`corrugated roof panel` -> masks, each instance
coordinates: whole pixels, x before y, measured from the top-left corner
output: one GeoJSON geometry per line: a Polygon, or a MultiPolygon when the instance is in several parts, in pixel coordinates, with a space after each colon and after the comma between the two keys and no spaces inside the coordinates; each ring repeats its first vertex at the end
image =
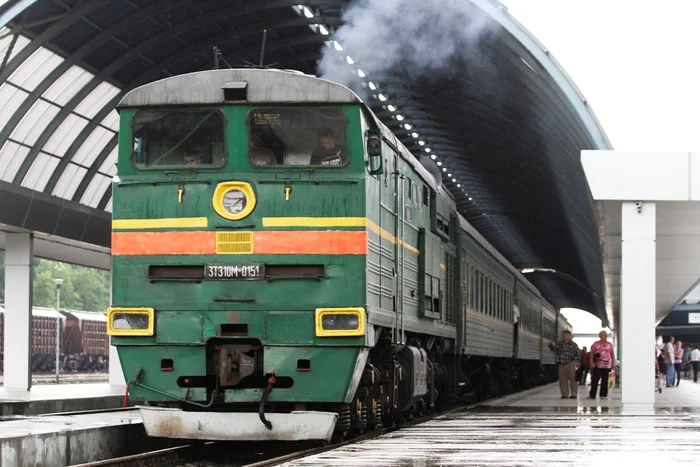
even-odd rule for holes
{"type": "Polygon", "coordinates": [[[106,82],[104,82],[99,85],[87,96],[78,105],[75,109],[76,112],[89,118],[93,117],[103,108],[106,103],[120,92],[118,88],[106,82]]]}
{"type": "Polygon", "coordinates": [[[78,135],[89,122],[85,119],[72,114],[68,114],[51,136],[42,149],[44,151],[62,157],[78,135]]]}
{"type": "Polygon", "coordinates": [[[21,90],[16,87],[6,83],[3,83],[0,87],[0,130],[5,126],[21,103],[25,100],[28,95],[29,94],[21,90]]]}
{"type": "Polygon", "coordinates": [[[80,201],[81,203],[92,207],[96,207],[104,194],[107,188],[111,182],[111,178],[100,174],[96,174],[91,181],[83,195],[80,201]]]}
{"type": "Polygon", "coordinates": [[[59,111],[61,108],[42,100],[36,102],[24,116],[11,135],[11,138],[30,146],[34,144],[42,132],[59,111]]]}
{"type": "Polygon", "coordinates": [[[116,110],[112,110],[103,120],[101,124],[107,127],[112,129],[116,132],[118,131],[119,123],[119,115],[116,110]]]}
{"type": "MultiPolygon", "coordinates": [[[[27,38],[21,35],[20,34],[14,45],[8,61],[12,59],[25,47],[30,43],[30,39],[27,38]]],[[[7,50],[11,43],[13,39],[13,35],[9,35],[0,40],[0,57],[5,57],[7,50]]],[[[0,28],[0,37],[12,33],[8,28],[2,27],[4,28],[0,28]]]]}
{"type": "Polygon", "coordinates": [[[59,158],[53,156],[42,152],[40,152],[25,176],[22,182],[22,186],[39,191],[43,191],[48,181],[53,173],[59,162],[59,158]]]}
{"type": "Polygon", "coordinates": [[[86,166],[90,166],[110,139],[114,136],[114,133],[99,126],[97,126],[81,146],[76,152],[71,160],[76,163],[86,166]]]}
{"type": "Polygon", "coordinates": [[[87,171],[87,169],[78,166],[70,162],[65,168],[53,190],[52,194],[66,199],[70,199],[79,185],[87,171]]]}
{"type": "Polygon", "coordinates": [[[77,66],[72,66],[49,87],[43,95],[43,97],[62,106],[69,102],[72,97],[82,89],[84,85],[88,83],[95,75],[77,66]]]}
{"type": "Polygon", "coordinates": [[[11,182],[30,149],[7,140],[0,150],[0,180],[11,182]]]}
{"type": "Polygon", "coordinates": [[[111,196],[108,202],[105,207],[105,211],[110,212],[112,212],[112,199],[111,196]]]}
{"type": "Polygon", "coordinates": [[[45,48],[41,47],[22,63],[7,80],[30,91],[34,90],[39,83],[55,68],[64,60],[64,59],[45,48]]]}
{"type": "Polygon", "coordinates": [[[118,151],[118,146],[115,146],[103,163],[100,167],[99,171],[110,176],[114,176],[116,173],[116,162],[118,151]]]}

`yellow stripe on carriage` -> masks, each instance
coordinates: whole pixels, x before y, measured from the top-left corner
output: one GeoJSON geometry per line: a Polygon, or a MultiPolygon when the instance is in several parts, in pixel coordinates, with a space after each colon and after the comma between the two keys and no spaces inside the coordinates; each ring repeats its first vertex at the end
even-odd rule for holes
{"type": "Polygon", "coordinates": [[[368,228],[393,244],[396,244],[398,240],[400,246],[401,246],[409,252],[419,256],[421,252],[416,248],[410,245],[399,239],[389,232],[379,226],[375,223],[368,219],[366,221],[368,228]]]}
{"type": "Polygon", "coordinates": [[[144,229],[167,228],[204,228],[208,227],[208,218],[204,217],[193,217],[189,218],[170,218],[148,219],[118,219],[112,221],[112,229],[124,230],[129,229],[144,229]]]}

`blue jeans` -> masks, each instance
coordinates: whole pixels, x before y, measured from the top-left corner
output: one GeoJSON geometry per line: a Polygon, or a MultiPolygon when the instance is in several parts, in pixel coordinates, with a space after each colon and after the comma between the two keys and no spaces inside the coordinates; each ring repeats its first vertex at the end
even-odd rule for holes
{"type": "Polygon", "coordinates": [[[668,387],[669,386],[673,386],[675,382],[675,372],[674,363],[672,362],[666,361],[667,368],[666,373],[666,378],[668,387]]]}

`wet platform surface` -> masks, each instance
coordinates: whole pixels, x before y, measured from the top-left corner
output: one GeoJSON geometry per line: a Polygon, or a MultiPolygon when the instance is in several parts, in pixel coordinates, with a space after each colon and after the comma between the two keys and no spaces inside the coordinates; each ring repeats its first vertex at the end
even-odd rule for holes
{"type": "Polygon", "coordinates": [[[608,400],[587,399],[589,387],[580,386],[578,399],[561,399],[557,383],[537,388],[487,403],[469,410],[447,414],[428,422],[388,434],[377,438],[285,464],[289,466],[458,466],[569,466],[628,465],[700,465],[700,385],[684,380],[679,387],[665,389],[657,395],[654,407],[622,407],[619,389],[611,389],[608,400]]]}
{"type": "Polygon", "coordinates": [[[61,433],[70,431],[91,430],[114,426],[134,424],[141,424],[141,418],[137,409],[132,409],[114,412],[103,412],[96,414],[60,415],[37,416],[24,419],[0,422],[0,441],[10,438],[22,437],[54,433],[61,433]]]}

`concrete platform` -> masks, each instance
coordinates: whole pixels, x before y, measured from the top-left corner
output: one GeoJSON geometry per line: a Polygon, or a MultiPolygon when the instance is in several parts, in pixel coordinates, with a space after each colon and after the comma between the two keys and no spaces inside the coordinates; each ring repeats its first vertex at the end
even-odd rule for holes
{"type": "Polygon", "coordinates": [[[34,466],[57,467],[88,463],[160,449],[182,444],[178,441],[151,438],[146,435],[138,410],[130,409],[112,412],[72,415],[45,415],[16,420],[0,422],[0,464],[4,467],[23,467],[34,466]]]}
{"type": "Polygon", "coordinates": [[[351,465],[392,466],[437,466],[460,465],[497,466],[556,466],[641,465],[697,465],[700,458],[700,385],[684,379],[679,387],[664,388],[653,407],[622,407],[619,389],[610,390],[608,400],[587,400],[589,387],[580,386],[578,399],[561,399],[557,383],[537,388],[487,403],[473,409],[445,415],[431,421],[377,438],[284,464],[288,466],[347,466],[351,465]]]}
{"type": "Polygon", "coordinates": [[[33,386],[30,391],[16,391],[0,388],[0,417],[6,419],[21,416],[29,416],[41,414],[120,408],[123,403],[125,387],[112,386],[106,383],[93,383],[91,384],[75,384],[41,385],[33,386]]]}
{"type": "Polygon", "coordinates": [[[145,435],[137,410],[85,415],[47,416],[30,418],[23,420],[7,421],[0,423],[0,444],[2,455],[2,466],[27,466],[31,465],[54,466],[63,466],[94,461],[122,455],[128,444],[139,445],[139,437],[145,435]]]}

